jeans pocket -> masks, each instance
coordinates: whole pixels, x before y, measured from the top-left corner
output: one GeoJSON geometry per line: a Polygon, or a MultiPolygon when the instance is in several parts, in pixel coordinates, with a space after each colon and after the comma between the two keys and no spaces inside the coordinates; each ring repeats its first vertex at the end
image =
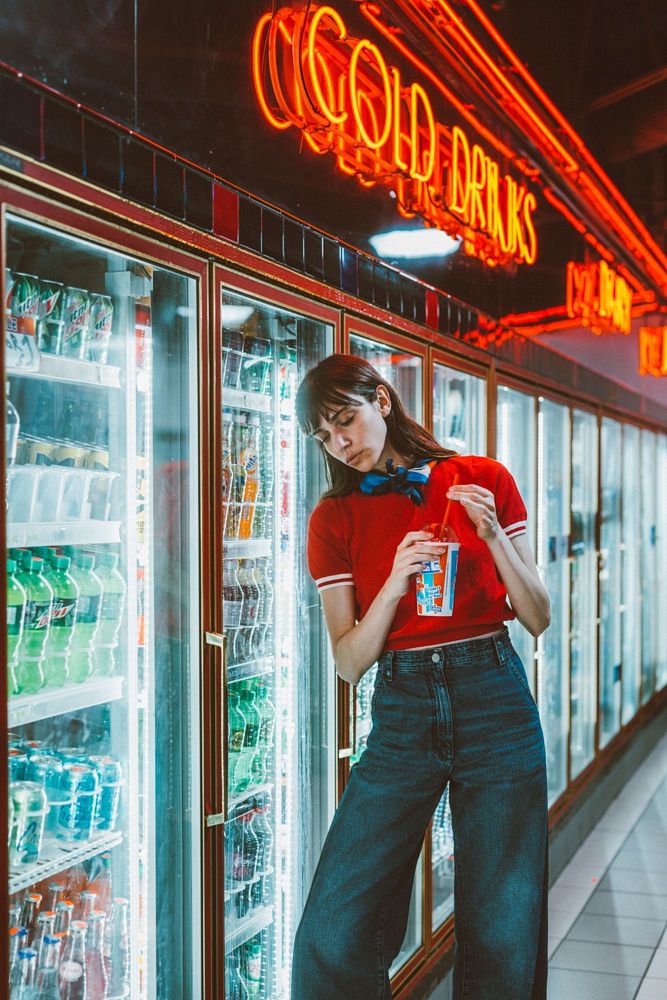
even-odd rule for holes
{"type": "Polygon", "coordinates": [[[386,678],[385,670],[379,666],[377,670],[372,697],[371,696],[370,710],[372,716],[375,710],[377,697],[381,692],[384,686],[386,678]]]}
{"type": "Polygon", "coordinates": [[[508,654],[506,661],[505,661],[511,672],[532,699],[533,697],[523,664],[519,656],[513,648],[508,654]]]}

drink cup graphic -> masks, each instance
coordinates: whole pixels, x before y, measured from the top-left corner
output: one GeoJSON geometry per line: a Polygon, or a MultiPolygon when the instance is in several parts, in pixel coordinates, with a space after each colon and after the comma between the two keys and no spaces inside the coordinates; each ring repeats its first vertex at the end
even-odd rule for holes
{"type": "Polygon", "coordinates": [[[432,542],[439,541],[446,543],[446,547],[440,555],[424,563],[422,571],[416,575],[416,584],[417,613],[421,616],[442,617],[449,617],[453,614],[457,568],[460,544],[455,533],[450,527],[433,524],[423,529],[435,532],[432,542]]]}

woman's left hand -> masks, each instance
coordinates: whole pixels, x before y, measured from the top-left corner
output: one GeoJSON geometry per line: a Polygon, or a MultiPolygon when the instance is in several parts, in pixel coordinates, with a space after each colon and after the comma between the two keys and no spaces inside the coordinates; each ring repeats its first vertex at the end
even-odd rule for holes
{"type": "Polygon", "coordinates": [[[494,495],[490,490],[475,484],[459,485],[449,487],[446,498],[460,502],[476,529],[478,536],[488,542],[499,533],[500,529],[497,518],[494,495]]]}

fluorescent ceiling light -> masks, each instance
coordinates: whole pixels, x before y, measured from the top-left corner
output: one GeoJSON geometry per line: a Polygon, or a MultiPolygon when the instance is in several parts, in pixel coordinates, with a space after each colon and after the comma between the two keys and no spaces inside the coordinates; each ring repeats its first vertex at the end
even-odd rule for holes
{"type": "Polygon", "coordinates": [[[223,327],[234,329],[240,327],[251,315],[255,311],[252,306],[221,305],[221,319],[223,327]]]}
{"type": "Polygon", "coordinates": [[[432,257],[442,257],[450,255],[457,250],[461,242],[460,238],[451,237],[442,231],[434,228],[422,228],[414,230],[396,230],[371,237],[369,241],[378,256],[390,259],[402,258],[413,259],[432,257]]]}

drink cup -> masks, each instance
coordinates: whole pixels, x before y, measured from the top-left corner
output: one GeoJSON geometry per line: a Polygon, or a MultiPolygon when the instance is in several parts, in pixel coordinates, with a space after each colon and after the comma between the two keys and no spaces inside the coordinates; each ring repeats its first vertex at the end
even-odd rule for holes
{"type": "Polygon", "coordinates": [[[434,532],[434,537],[429,541],[446,543],[446,547],[442,553],[423,563],[423,570],[416,575],[416,588],[417,612],[419,616],[440,617],[450,617],[453,612],[458,559],[460,544],[454,531],[447,526],[441,527],[438,523],[425,526],[424,530],[434,532]]]}

